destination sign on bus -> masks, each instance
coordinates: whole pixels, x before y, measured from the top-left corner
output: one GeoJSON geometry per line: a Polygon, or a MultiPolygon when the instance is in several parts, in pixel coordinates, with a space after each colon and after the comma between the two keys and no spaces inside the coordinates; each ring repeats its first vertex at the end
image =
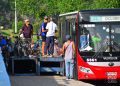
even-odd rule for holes
{"type": "Polygon", "coordinates": [[[90,22],[113,22],[120,21],[120,16],[90,16],[90,22]]]}

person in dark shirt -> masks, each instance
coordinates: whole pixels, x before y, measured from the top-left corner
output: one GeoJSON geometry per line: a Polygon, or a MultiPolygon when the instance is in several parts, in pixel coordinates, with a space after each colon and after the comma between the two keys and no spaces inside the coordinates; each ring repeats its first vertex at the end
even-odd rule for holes
{"type": "Polygon", "coordinates": [[[26,38],[30,38],[30,40],[33,34],[33,27],[30,23],[29,19],[27,19],[24,21],[25,23],[22,28],[20,34],[23,34],[23,37],[26,38]]]}
{"type": "MultiPolygon", "coordinates": [[[[22,43],[24,51],[24,56],[28,56],[30,52],[31,51],[29,51],[31,47],[30,46],[31,40],[32,42],[33,31],[33,27],[30,23],[29,19],[25,19],[24,23],[25,21],[25,23],[22,28],[20,32],[20,34],[24,35],[23,36],[22,38],[24,39],[22,41],[23,45],[22,43]]],[[[19,36],[21,37],[21,35],[19,36]]]]}

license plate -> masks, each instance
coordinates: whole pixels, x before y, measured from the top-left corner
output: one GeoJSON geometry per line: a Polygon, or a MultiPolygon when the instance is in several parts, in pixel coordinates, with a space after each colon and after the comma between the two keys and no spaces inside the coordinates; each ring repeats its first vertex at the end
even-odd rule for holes
{"type": "Polygon", "coordinates": [[[107,72],[107,78],[110,79],[117,79],[117,72],[107,72]]]}

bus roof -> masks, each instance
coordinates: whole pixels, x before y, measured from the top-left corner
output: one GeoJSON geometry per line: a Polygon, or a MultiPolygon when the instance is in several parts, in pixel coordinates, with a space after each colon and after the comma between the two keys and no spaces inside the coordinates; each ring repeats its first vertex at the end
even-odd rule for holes
{"type": "Polygon", "coordinates": [[[119,13],[120,12],[120,8],[107,8],[109,9],[106,8],[104,9],[99,9],[87,10],[83,10],[71,12],[60,14],[59,17],[64,16],[75,14],[79,12],[82,13],[86,13],[99,12],[115,12],[119,13]]]}
{"type": "Polygon", "coordinates": [[[100,9],[88,10],[81,10],[80,13],[86,13],[99,12],[114,12],[119,13],[120,12],[120,8],[109,8],[107,9],[100,9]]]}
{"type": "Polygon", "coordinates": [[[75,12],[70,12],[58,15],[60,16],[58,17],[69,15],[75,14],[79,12],[80,11],[73,11],[75,12]]]}

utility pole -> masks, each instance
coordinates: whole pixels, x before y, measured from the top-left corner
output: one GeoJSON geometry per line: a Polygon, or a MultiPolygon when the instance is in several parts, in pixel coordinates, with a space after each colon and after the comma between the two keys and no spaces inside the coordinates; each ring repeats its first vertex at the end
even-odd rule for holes
{"type": "Polygon", "coordinates": [[[17,33],[17,17],[16,6],[16,0],[15,1],[15,33],[17,33]]]}

